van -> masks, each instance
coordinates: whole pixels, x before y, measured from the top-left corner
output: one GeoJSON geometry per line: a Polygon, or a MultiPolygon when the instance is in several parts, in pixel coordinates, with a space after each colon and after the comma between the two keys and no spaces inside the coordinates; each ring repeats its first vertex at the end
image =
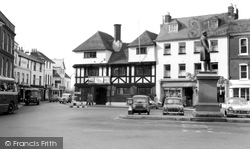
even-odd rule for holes
{"type": "Polygon", "coordinates": [[[60,103],[71,103],[72,99],[72,95],[69,93],[63,93],[61,98],[59,100],[60,103]]]}
{"type": "Polygon", "coordinates": [[[39,105],[41,98],[41,94],[39,90],[40,89],[34,88],[29,88],[25,90],[25,97],[24,101],[26,105],[29,105],[31,103],[37,103],[35,104],[39,105]]]}

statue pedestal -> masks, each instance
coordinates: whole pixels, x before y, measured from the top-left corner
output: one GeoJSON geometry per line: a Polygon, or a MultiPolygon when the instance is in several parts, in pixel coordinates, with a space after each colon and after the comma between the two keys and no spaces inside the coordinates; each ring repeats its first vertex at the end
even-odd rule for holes
{"type": "Polygon", "coordinates": [[[222,113],[220,111],[220,107],[217,101],[217,83],[220,77],[220,76],[217,75],[216,72],[199,72],[198,76],[197,74],[198,86],[198,101],[196,105],[195,106],[195,110],[192,114],[196,117],[222,117],[222,113]]]}

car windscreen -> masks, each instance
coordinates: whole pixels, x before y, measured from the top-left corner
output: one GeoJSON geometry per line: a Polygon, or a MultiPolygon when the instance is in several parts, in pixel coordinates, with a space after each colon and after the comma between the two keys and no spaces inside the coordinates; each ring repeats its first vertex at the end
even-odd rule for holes
{"type": "Polygon", "coordinates": [[[246,104],[248,103],[244,100],[234,99],[229,99],[228,102],[228,104],[241,105],[246,104]]]}
{"type": "Polygon", "coordinates": [[[165,101],[165,104],[181,104],[181,100],[177,99],[169,99],[165,101]]]}
{"type": "Polygon", "coordinates": [[[134,103],[147,103],[148,100],[146,99],[148,98],[136,97],[132,100],[134,100],[134,103]]]}

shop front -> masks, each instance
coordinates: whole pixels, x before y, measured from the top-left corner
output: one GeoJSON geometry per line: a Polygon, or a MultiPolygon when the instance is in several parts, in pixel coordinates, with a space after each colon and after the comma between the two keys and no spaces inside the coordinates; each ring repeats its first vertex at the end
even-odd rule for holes
{"type": "Polygon", "coordinates": [[[186,80],[162,80],[161,82],[161,86],[162,90],[161,90],[164,97],[179,97],[181,98],[184,105],[185,106],[189,107],[192,106],[196,103],[197,99],[197,86],[195,81],[192,81],[188,79],[184,79],[186,80]]]}

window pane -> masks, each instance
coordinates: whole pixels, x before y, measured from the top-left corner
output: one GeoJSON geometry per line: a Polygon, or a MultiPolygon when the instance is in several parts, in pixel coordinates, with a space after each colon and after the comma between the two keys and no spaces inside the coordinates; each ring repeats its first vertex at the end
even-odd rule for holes
{"type": "Polygon", "coordinates": [[[201,42],[199,41],[195,41],[194,44],[194,52],[200,52],[202,47],[201,44],[201,42]]]}
{"type": "Polygon", "coordinates": [[[165,44],[164,47],[164,54],[169,55],[167,54],[171,54],[171,44],[165,44]]]}
{"type": "Polygon", "coordinates": [[[185,51],[186,47],[186,44],[184,42],[180,42],[182,43],[179,43],[179,53],[186,53],[186,49],[185,51]]]}
{"type": "Polygon", "coordinates": [[[234,88],[233,91],[233,96],[235,97],[239,97],[239,88],[234,88]]]}
{"type": "Polygon", "coordinates": [[[211,51],[218,51],[218,40],[211,40],[211,51]]]}

